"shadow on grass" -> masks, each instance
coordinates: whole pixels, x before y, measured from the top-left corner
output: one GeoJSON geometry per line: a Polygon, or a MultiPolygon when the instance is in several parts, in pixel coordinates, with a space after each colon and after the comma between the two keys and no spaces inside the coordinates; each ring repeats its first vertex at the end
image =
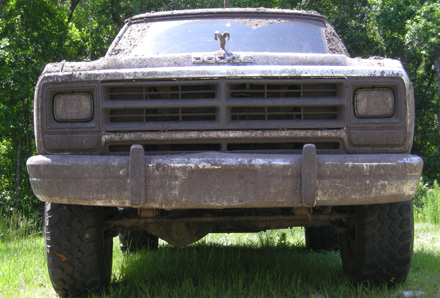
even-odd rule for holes
{"type": "Polygon", "coordinates": [[[147,251],[125,256],[120,279],[114,281],[106,290],[106,296],[111,297],[220,297],[346,297],[359,296],[390,297],[390,292],[397,289],[387,290],[386,286],[372,287],[352,283],[343,273],[339,252],[327,252],[319,253],[307,251],[304,247],[276,246],[258,247],[242,246],[223,246],[203,243],[185,248],[176,248],[168,246],[164,246],[153,252],[147,251]]]}

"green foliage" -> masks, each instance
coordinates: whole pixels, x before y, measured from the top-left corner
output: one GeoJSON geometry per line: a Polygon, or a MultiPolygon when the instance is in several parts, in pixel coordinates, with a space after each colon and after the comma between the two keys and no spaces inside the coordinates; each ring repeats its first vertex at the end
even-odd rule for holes
{"type": "Polygon", "coordinates": [[[420,0],[373,0],[369,2],[374,6],[371,13],[374,22],[374,26],[377,36],[376,38],[380,39],[383,47],[381,56],[399,58],[404,62],[407,52],[405,45],[405,38],[406,30],[405,25],[406,21],[414,16],[416,7],[420,4],[420,0]]]}
{"type": "Polygon", "coordinates": [[[414,199],[414,209],[415,217],[416,221],[429,223],[434,224],[440,224],[440,188],[436,180],[431,188],[421,180],[418,186],[418,190],[417,194],[414,199]]]}
{"type": "Polygon", "coordinates": [[[415,86],[416,102],[416,123],[414,152],[419,155],[423,156],[425,163],[424,174],[427,180],[431,181],[435,180],[440,181],[440,152],[439,122],[440,71],[440,3],[431,1],[427,1],[414,8],[414,16],[406,21],[406,33],[404,37],[406,48],[408,53],[408,57],[412,57],[409,74],[415,86]]]}
{"type": "Polygon", "coordinates": [[[0,128],[1,143],[0,150],[0,174],[2,179],[0,187],[0,208],[4,210],[11,210],[12,206],[17,207],[22,210],[33,212],[37,210],[38,205],[31,192],[25,168],[26,159],[34,153],[34,149],[32,125],[32,105],[34,86],[45,64],[49,62],[62,59],[65,53],[64,44],[68,29],[60,12],[43,0],[28,1],[24,0],[8,1],[3,11],[5,15],[0,22],[0,44],[1,50],[0,61],[0,115],[2,120],[0,128]]]}
{"type": "Polygon", "coordinates": [[[406,41],[412,51],[419,51],[423,54],[429,57],[436,56],[440,56],[439,46],[440,48],[440,3],[428,1],[421,6],[417,11],[414,18],[407,20],[407,26],[406,41]]]}

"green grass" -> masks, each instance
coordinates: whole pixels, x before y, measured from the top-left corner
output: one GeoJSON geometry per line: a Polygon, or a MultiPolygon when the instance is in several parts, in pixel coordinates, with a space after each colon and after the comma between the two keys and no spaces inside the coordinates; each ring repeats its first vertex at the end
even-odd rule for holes
{"type": "Polygon", "coordinates": [[[44,249],[44,240],[41,231],[41,226],[36,219],[28,219],[22,216],[11,218],[0,214],[0,297],[49,297],[49,293],[53,292],[47,271],[44,249]]]}
{"type": "Polygon", "coordinates": [[[405,287],[410,287],[426,293],[426,297],[440,297],[440,226],[427,223],[416,223],[415,240],[415,252],[413,258],[412,267],[405,287]]]}
{"type": "MultiPolygon", "coordinates": [[[[360,285],[351,282],[343,273],[339,254],[331,252],[321,253],[313,253],[305,250],[303,228],[298,228],[249,234],[211,234],[200,241],[186,248],[180,249],[169,246],[162,242],[158,251],[124,255],[119,251],[117,237],[114,242],[113,276],[110,286],[101,294],[90,295],[90,297],[122,297],[126,298],[149,297],[404,297],[404,292],[422,293],[421,297],[440,297],[439,287],[440,281],[440,226],[429,223],[417,223],[416,228],[416,236],[413,263],[408,279],[405,283],[394,288],[360,285]]],[[[2,218],[0,222],[0,271],[0,297],[56,297],[49,280],[45,262],[44,242],[39,224],[22,218],[14,221],[2,218]]]]}

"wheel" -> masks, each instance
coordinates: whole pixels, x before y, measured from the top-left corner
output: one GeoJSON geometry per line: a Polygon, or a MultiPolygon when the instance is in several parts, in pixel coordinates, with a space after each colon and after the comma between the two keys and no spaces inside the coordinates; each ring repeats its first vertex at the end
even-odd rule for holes
{"type": "Polygon", "coordinates": [[[306,248],[313,251],[336,251],[339,249],[338,238],[338,233],[333,227],[329,226],[321,226],[317,227],[305,227],[305,234],[306,248]]]}
{"type": "Polygon", "coordinates": [[[119,234],[120,243],[120,247],[123,252],[136,252],[142,250],[156,250],[158,247],[158,238],[142,230],[126,230],[119,234]]]}
{"type": "Polygon", "coordinates": [[[49,275],[53,286],[58,295],[62,297],[99,290],[110,282],[112,261],[112,233],[105,230],[104,223],[106,207],[100,207],[46,203],[44,215],[46,252],[49,275]]]}
{"type": "Polygon", "coordinates": [[[379,205],[358,206],[354,207],[352,223],[345,232],[339,234],[340,244],[340,252],[343,265],[344,271],[356,281],[378,283],[386,283],[390,285],[403,282],[406,280],[410,267],[413,249],[414,231],[414,227],[412,201],[379,205]]]}

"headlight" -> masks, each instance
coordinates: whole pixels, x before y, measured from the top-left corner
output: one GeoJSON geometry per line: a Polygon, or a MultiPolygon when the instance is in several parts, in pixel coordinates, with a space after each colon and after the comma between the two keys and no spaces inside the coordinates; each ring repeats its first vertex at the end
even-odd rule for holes
{"type": "Polygon", "coordinates": [[[365,89],[359,89],[355,91],[354,99],[354,103],[355,113],[358,118],[386,118],[391,117],[394,113],[394,95],[392,90],[388,88],[367,88],[365,89]]]}
{"type": "Polygon", "coordinates": [[[57,93],[54,98],[53,105],[54,117],[57,122],[87,122],[92,120],[93,116],[93,99],[90,93],[57,93]]]}

